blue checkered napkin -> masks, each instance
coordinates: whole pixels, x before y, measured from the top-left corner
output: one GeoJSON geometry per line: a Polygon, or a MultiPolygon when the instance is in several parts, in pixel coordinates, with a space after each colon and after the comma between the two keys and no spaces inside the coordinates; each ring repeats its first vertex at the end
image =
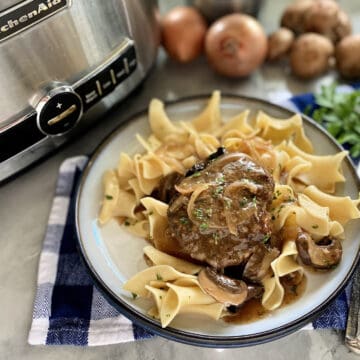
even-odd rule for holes
{"type": "Polygon", "coordinates": [[[152,336],[144,330],[132,324],[128,319],[121,315],[108,303],[94,286],[90,277],[77,252],[74,224],[74,208],[71,204],[75,197],[76,184],[83,168],[87,161],[87,157],[81,156],[65,160],[60,169],[57,185],[39,264],[37,293],[35,298],[32,324],[28,340],[30,344],[39,344],[58,345],[62,344],[77,345],[101,345],[125,342],[152,336]]]}
{"type": "MultiPolygon", "coordinates": [[[[68,159],[61,165],[55,194],[39,263],[38,278],[38,285],[34,304],[33,319],[28,340],[30,344],[65,345],[93,346],[125,342],[152,337],[152,334],[132,323],[109,304],[94,286],[90,277],[77,252],[74,225],[74,207],[69,205],[74,201],[76,184],[87,161],[87,157],[81,156],[68,159]]],[[[321,328],[345,329],[350,291],[349,285],[317,320],[305,327],[306,329],[321,328]]],[[[295,110],[302,110],[309,104],[313,104],[314,100],[311,94],[295,97],[285,102],[280,102],[295,110]]]]}

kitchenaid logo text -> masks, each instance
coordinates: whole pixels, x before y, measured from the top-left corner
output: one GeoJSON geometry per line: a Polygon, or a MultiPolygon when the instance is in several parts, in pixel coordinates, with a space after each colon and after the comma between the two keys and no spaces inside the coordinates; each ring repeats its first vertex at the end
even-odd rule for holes
{"type": "Polygon", "coordinates": [[[4,40],[18,32],[24,30],[34,24],[39,22],[52,15],[58,11],[70,5],[70,0],[27,0],[0,13],[0,41],[4,40]]]}

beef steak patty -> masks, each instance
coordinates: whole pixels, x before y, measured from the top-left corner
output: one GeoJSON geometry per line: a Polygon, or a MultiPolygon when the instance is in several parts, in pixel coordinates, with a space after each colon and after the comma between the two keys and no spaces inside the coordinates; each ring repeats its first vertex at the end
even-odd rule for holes
{"type": "Polygon", "coordinates": [[[274,189],[274,182],[270,173],[251,159],[248,155],[241,153],[228,153],[210,161],[204,169],[182,179],[175,187],[177,191],[171,198],[168,210],[168,224],[167,234],[179,244],[182,252],[192,258],[208,264],[218,269],[239,264],[246,262],[258,246],[264,246],[264,242],[271,235],[271,219],[269,211],[274,189]]]}

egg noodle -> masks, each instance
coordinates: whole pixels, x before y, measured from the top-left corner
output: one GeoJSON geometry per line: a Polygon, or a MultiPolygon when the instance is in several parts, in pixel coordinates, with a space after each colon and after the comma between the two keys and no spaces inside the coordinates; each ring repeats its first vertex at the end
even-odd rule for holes
{"type": "Polygon", "coordinates": [[[358,208],[359,200],[334,195],[336,184],[345,181],[340,166],[346,154],[345,150],[334,155],[318,156],[313,154],[313,146],[304,133],[301,116],[297,114],[288,119],[276,119],[260,111],[250,119],[250,111],[246,110],[227,121],[223,121],[220,110],[220,91],[214,91],[206,107],[197,117],[189,121],[173,122],[168,118],[161,101],[153,98],[149,107],[149,120],[152,133],[146,140],[137,134],[137,139],[145,149],[145,153],[132,156],[121,152],[117,169],[107,171],[103,176],[104,197],[98,220],[101,225],[116,217],[120,217],[127,230],[141,237],[148,239],[151,245],[144,247],[144,253],[153,265],[133,276],[125,283],[124,289],[129,291],[129,295],[152,298],[154,305],[149,311],[150,315],[160,320],[164,328],[180,313],[201,313],[217,320],[227,314],[226,304],[220,303],[201,289],[197,275],[203,266],[170,255],[171,245],[165,235],[168,222],[167,217],[168,204],[160,201],[151,195],[165,176],[175,172],[183,175],[196,163],[207,158],[221,146],[229,152],[239,152],[247,154],[255,161],[272,174],[275,184],[274,194],[271,207],[273,233],[283,231],[286,235],[280,254],[271,264],[266,276],[261,280],[264,290],[261,301],[263,307],[268,310],[274,310],[282,304],[285,290],[280,279],[289,275],[303,276],[304,268],[298,260],[298,253],[292,228],[298,226],[309,234],[315,240],[327,237],[344,238],[344,225],[350,220],[360,217],[358,208]]]}

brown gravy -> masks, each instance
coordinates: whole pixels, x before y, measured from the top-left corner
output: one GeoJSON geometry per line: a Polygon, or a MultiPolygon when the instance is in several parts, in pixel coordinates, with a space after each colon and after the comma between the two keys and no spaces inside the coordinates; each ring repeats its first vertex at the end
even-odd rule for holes
{"type": "MultiPolygon", "coordinates": [[[[253,322],[263,318],[271,314],[272,312],[267,310],[263,307],[261,303],[261,299],[251,299],[246,302],[238,313],[224,317],[223,320],[228,323],[245,324],[253,322]]],[[[306,277],[304,276],[301,282],[297,285],[290,286],[283,284],[285,292],[283,302],[280,308],[282,308],[296,301],[301,297],[305,290],[306,286],[306,277]]]]}

